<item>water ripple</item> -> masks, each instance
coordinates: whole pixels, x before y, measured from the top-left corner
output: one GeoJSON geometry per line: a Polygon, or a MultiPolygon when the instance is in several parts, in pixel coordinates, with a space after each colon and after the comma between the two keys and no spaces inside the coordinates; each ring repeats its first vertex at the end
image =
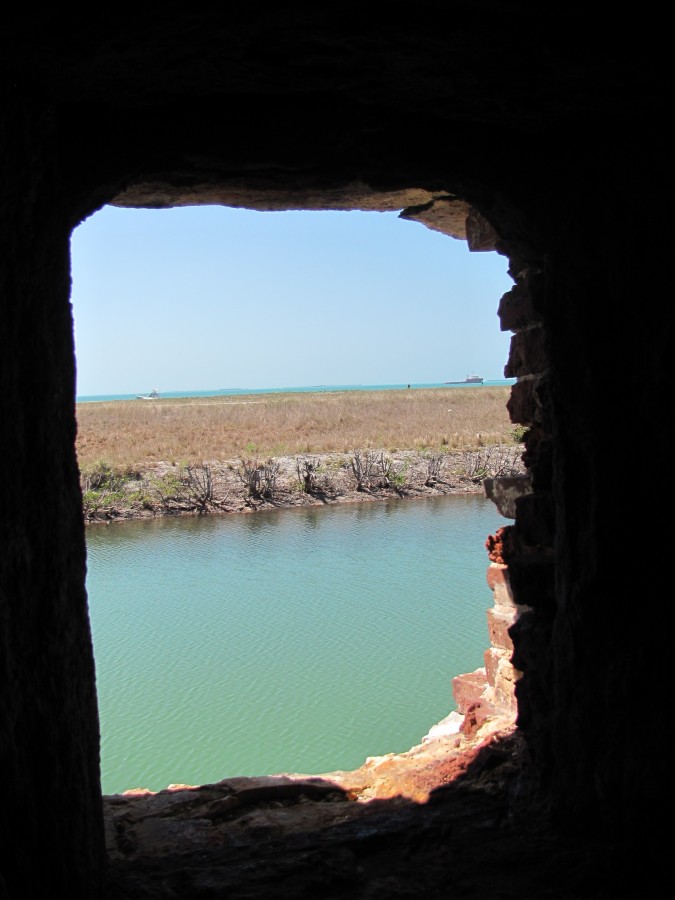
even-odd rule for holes
{"type": "Polygon", "coordinates": [[[201,783],[235,775],[294,771],[317,772],[359,766],[368,755],[404,750],[418,742],[431,725],[452,711],[451,677],[481,666],[488,641],[486,611],[493,601],[484,576],[488,563],[483,541],[503,523],[491,502],[475,496],[261,513],[255,515],[132,523],[88,530],[88,586],[102,731],[103,788],[106,794],[139,785],[158,790],[173,782],[201,783]]]}

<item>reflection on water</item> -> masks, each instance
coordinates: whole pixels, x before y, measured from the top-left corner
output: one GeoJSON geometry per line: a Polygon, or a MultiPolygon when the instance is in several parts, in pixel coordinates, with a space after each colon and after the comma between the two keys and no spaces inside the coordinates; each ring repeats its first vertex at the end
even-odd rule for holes
{"type": "Polygon", "coordinates": [[[87,528],[88,588],[95,653],[102,736],[103,791],[107,794],[138,786],[158,790],[172,783],[203,783],[233,776],[291,771],[313,773],[358,767],[367,756],[407,750],[453,708],[451,677],[481,667],[488,642],[486,612],[493,599],[486,582],[485,538],[504,523],[492,504],[478,495],[423,500],[354,504],[213,517],[137,522],[87,528]]]}

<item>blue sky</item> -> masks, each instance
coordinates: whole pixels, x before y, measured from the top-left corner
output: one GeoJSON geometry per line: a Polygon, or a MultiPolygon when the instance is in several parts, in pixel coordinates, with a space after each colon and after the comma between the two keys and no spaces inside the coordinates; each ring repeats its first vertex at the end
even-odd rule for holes
{"type": "Polygon", "coordinates": [[[372,384],[435,383],[459,379],[475,372],[487,380],[503,379],[511,333],[500,331],[497,309],[501,296],[513,286],[506,259],[493,252],[470,253],[465,242],[438,234],[417,223],[399,219],[397,212],[262,212],[210,206],[151,210],[104,208],[83,222],[71,235],[72,298],[75,327],[78,396],[173,391],[372,384]]]}

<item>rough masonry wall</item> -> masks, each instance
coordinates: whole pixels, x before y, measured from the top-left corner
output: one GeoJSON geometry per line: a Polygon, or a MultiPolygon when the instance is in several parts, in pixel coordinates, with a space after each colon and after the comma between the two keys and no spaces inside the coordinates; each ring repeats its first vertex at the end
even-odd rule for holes
{"type": "Polygon", "coordinates": [[[660,121],[670,101],[665,63],[651,19],[647,41],[638,16],[627,17],[618,40],[605,20],[596,31],[588,16],[556,8],[550,24],[499,3],[453,5],[453,22],[442,28],[446,4],[421,5],[417,21],[409,9],[367,16],[363,4],[336,24],[322,6],[290,20],[288,8],[211,16],[138,10],[132,23],[104,9],[74,23],[57,6],[37,17],[32,8],[12,14],[3,48],[0,247],[3,498],[0,514],[1,734],[5,891],[11,896],[40,896],[39,885],[75,898],[96,897],[102,860],[95,683],[84,590],[84,540],[74,448],[74,378],[68,266],[69,230],[107,201],[164,205],[180,194],[208,202],[237,190],[278,202],[289,193],[301,204],[344,203],[356,184],[358,196],[414,189],[426,196],[457,195],[490,222],[513,270],[515,289],[500,305],[501,326],[515,334],[506,374],[520,377],[510,400],[512,419],[531,427],[526,446],[533,488],[518,500],[507,563],[515,602],[525,608],[512,630],[520,725],[530,751],[527,778],[534,815],[551,815],[567,828],[617,829],[626,840],[651,838],[669,766],[665,742],[653,738],[668,681],[669,598],[654,576],[667,527],[673,322],[669,265],[671,162],[660,121]]]}
{"type": "Polygon", "coordinates": [[[70,309],[69,236],[58,170],[55,166],[54,116],[47,106],[15,96],[3,107],[0,145],[2,206],[0,222],[0,295],[2,299],[0,349],[3,488],[0,521],[0,769],[3,779],[0,897],[49,897],[53,891],[76,898],[96,897],[102,874],[103,853],[99,767],[99,737],[93,661],[84,587],[84,539],[74,445],[74,366],[70,309]]]}
{"type": "Polygon", "coordinates": [[[545,160],[554,176],[536,199],[528,189],[518,193],[524,205],[541,206],[533,219],[532,245],[546,248],[527,283],[501,302],[501,326],[515,330],[507,374],[520,376],[509,403],[513,420],[531,426],[528,443],[534,494],[519,500],[508,562],[515,599],[529,608],[512,629],[515,667],[524,673],[517,687],[520,726],[528,738],[539,795],[557,821],[572,829],[583,827],[658,845],[659,835],[651,810],[659,804],[667,762],[665,745],[657,740],[645,755],[643,730],[633,727],[634,715],[642,722],[659,720],[659,673],[663,648],[649,563],[659,542],[658,497],[644,477],[652,459],[666,459],[668,441],[663,425],[670,404],[670,382],[663,369],[668,339],[673,333],[673,305],[663,303],[669,278],[661,249],[652,236],[668,231],[667,205],[653,204],[670,178],[658,133],[644,122],[639,135],[608,127],[570,134],[545,160]],[[639,187],[627,192],[620,187],[628,171],[641,171],[639,187]],[[583,207],[593,227],[581,228],[577,212],[583,207]]]}

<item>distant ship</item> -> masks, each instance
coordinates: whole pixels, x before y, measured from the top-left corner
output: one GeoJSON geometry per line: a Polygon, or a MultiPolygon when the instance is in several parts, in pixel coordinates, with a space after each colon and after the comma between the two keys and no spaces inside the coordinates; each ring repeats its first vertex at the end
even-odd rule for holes
{"type": "Polygon", "coordinates": [[[481,376],[473,374],[467,376],[464,381],[453,381],[443,382],[447,385],[466,384],[482,384],[484,380],[481,376]]]}
{"type": "Polygon", "coordinates": [[[137,399],[152,400],[161,398],[159,392],[154,388],[149,394],[145,395],[137,395],[137,399]]]}

